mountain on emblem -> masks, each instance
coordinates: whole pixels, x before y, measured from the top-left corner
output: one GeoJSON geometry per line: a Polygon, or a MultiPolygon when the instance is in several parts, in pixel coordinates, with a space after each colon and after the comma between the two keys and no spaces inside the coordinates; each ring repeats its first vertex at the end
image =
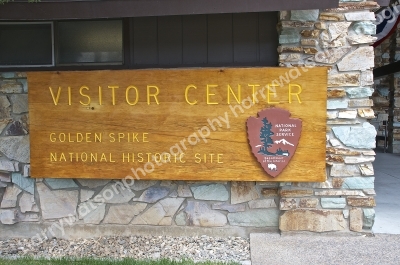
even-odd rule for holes
{"type": "Polygon", "coordinates": [[[266,172],[271,176],[274,177],[278,176],[288,164],[295,153],[300,138],[302,127],[302,121],[299,119],[294,119],[290,118],[290,112],[286,110],[278,108],[269,108],[258,112],[258,118],[254,117],[249,117],[247,120],[247,132],[250,146],[253,154],[266,172]]]}

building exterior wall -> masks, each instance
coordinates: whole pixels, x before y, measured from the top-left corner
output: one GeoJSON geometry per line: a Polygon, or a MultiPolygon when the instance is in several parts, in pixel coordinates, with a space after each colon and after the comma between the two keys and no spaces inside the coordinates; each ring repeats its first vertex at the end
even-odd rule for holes
{"type": "MultiPolygon", "coordinates": [[[[388,114],[389,106],[389,94],[391,78],[391,75],[386,75],[374,80],[374,92],[372,96],[374,104],[373,108],[376,115],[381,114],[388,114]]],[[[394,88],[393,121],[396,126],[393,129],[391,147],[389,146],[390,152],[395,153],[400,153],[400,130],[399,126],[400,118],[400,73],[394,73],[394,88]]],[[[375,49],[375,66],[376,68],[387,65],[389,64],[390,56],[390,43],[393,35],[386,39],[379,45],[375,49]]],[[[400,44],[399,31],[400,26],[398,25],[396,34],[396,42],[395,61],[398,61],[400,57],[399,44],[400,44]]],[[[370,121],[378,128],[379,121],[376,118],[370,121]]],[[[378,145],[383,146],[383,141],[378,145]]]]}
{"type": "Polygon", "coordinates": [[[374,171],[371,163],[374,159],[375,128],[366,121],[373,116],[371,95],[373,82],[372,69],[374,60],[371,34],[375,33],[374,16],[368,9],[376,6],[375,2],[345,1],[340,8],[329,10],[281,11],[279,24],[280,36],[279,58],[280,66],[289,67],[288,74],[292,80],[310,67],[329,66],[327,114],[327,130],[326,181],[321,183],[223,182],[167,181],[138,181],[128,189],[120,180],[58,179],[33,179],[29,177],[29,118],[27,92],[29,87],[24,73],[2,73],[0,81],[0,173],[0,221],[1,237],[18,236],[33,237],[41,241],[47,237],[85,237],[115,234],[123,235],[127,233],[235,235],[246,236],[253,231],[265,231],[358,232],[370,232],[374,221],[374,171]]]}

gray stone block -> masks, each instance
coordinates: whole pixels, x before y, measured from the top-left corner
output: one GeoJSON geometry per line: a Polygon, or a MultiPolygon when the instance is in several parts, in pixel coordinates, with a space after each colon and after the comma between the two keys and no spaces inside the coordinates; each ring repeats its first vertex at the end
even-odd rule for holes
{"type": "Polygon", "coordinates": [[[170,190],[169,188],[163,187],[150,187],[142,193],[142,194],[138,200],[139,201],[149,203],[154,203],[161,199],[165,197],[169,194],[170,190]]]}
{"type": "Polygon", "coordinates": [[[0,210],[0,222],[3,224],[9,224],[7,225],[15,224],[17,221],[16,217],[17,211],[16,209],[8,209],[6,210],[0,210]]]}
{"type": "Polygon", "coordinates": [[[186,224],[186,215],[184,211],[183,211],[179,213],[178,213],[175,218],[175,221],[176,225],[181,226],[185,226],[186,224]]]}
{"type": "Polygon", "coordinates": [[[155,204],[143,213],[135,218],[132,222],[132,224],[153,225],[172,225],[172,218],[175,214],[185,199],[183,198],[167,198],[162,200],[161,200],[155,204]]]}
{"type": "Polygon", "coordinates": [[[255,182],[232,182],[231,185],[231,203],[233,204],[237,204],[254,200],[258,199],[260,196],[255,185],[255,182]]]}
{"type": "Polygon", "coordinates": [[[350,28],[357,34],[362,35],[360,34],[368,35],[372,35],[376,34],[376,24],[372,22],[368,21],[359,21],[361,22],[356,22],[352,24],[350,28]]]}
{"type": "Polygon", "coordinates": [[[300,40],[300,36],[299,32],[295,29],[290,28],[286,28],[282,30],[280,35],[279,36],[279,43],[281,44],[285,44],[298,43],[300,40]]]}
{"type": "Polygon", "coordinates": [[[188,201],[185,211],[187,215],[188,225],[192,226],[211,227],[218,227],[223,226],[227,224],[227,219],[225,215],[218,211],[212,210],[209,207],[205,202],[188,201]]]}
{"type": "Polygon", "coordinates": [[[225,186],[221,184],[210,184],[212,185],[192,186],[191,189],[192,191],[195,199],[202,200],[224,201],[226,201],[229,199],[229,194],[225,186]]]}
{"type": "Polygon", "coordinates": [[[137,203],[133,205],[129,204],[123,205],[111,205],[109,209],[108,213],[103,222],[105,224],[128,224],[132,221],[133,217],[141,213],[147,207],[147,203],[137,203]]]}
{"type": "Polygon", "coordinates": [[[132,189],[126,188],[121,182],[118,182],[114,183],[110,183],[101,190],[99,194],[94,197],[94,202],[103,202],[115,204],[118,203],[126,203],[130,201],[135,195],[131,190],[132,189]]]}
{"type": "Polygon", "coordinates": [[[78,188],[78,185],[71,179],[54,179],[48,178],[46,179],[45,180],[46,184],[52,188],[53,189],[65,189],[74,188],[78,188]]]}
{"type": "Polygon", "coordinates": [[[83,219],[84,223],[87,224],[99,224],[103,219],[105,215],[105,208],[106,204],[104,203],[93,203],[92,201],[88,201],[83,203],[78,206],[78,209],[79,219],[83,219]]]}
{"type": "Polygon", "coordinates": [[[237,226],[256,227],[274,227],[278,226],[279,220],[279,215],[280,211],[277,209],[254,209],[244,212],[232,213],[228,213],[228,220],[231,225],[237,226]]]}
{"type": "Polygon", "coordinates": [[[106,185],[107,184],[111,181],[110,180],[98,179],[77,179],[78,182],[83,186],[91,188],[95,188],[106,185]]]}
{"type": "Polygon", "coordinates": [[[344,99],[329,99],[327,102],[327,108],[328,110],[337,109],[346,109],[348,106],[348,100],[344,99]]]}
{"type": "Polygon", "coordinates": [[[137,191],[143,190],[155,185],[159,182],[158,181],[148,180],[135,180],[133,185],[131,187],[132,190],[137,191]]]}
{"type": "Polygon", "coordinates": [[[35,183],[34,179],[25,177],[23,176],[19,173],[12,173],[12,182],[17,185],[22,189],[30,193],[30,194],[34,194],[34,191],[35,183]]]}
{"type": "Polygon", "coordinates": [[[29,136],[10,136],[8,137],[0,137],[0,152],[2,152],[7,158],[18,161],[24,163],[29,163],[30,159],[29,142],[29,136]]]}
{"type": "Polygon", "coordinates": [[[374,126],[367,122],[364,122],[362,127],[348,126],[337,127],[333,127],[332,130],[337,138],[345,145],[349,147],[358,148],[367,148],[365,149],[375,148],[375,142],[376,130],[374,126]]]}
{"type": "Polygon", "coordinates": [[[17,202],[17,198],[21,191],[17,186],[13,185],[7,187],[3,196],[0,207],[3,208],[11,208],[16,207],[17,202]]]}
{"type": "Polygon", "coordinates": [[[45,219],[54,219],[66,217],[71,216],[75,216],[78,203],[78,198],[79,194],[77,190],[72,191],[60,190],[55,190],[53,191],[46,187],[46,185],[42,183],[36,183],[39,196],[40,200],[42,217],[45,219]]]}
{"type": "Polygon", "coordinates": [[[374,187],[374,183],[375,177],[351,177],[349,178],[345,178],[344,182],[342,186],[343,189],[373,189],[374,187]]]}
{"type": "Polygon", "coordinates": [[[11,105],[7,97],[5,96],[0,96],[0,120],[5,119],[7,119],[11,117],[10,114],[10,107],[11,105]]]}
{"type": "Polygon", "coordinates": [[[344,198],[321,198],[321,204],[322,208],[345,208],[346,206],[346,199],[344,198]]]}
{"type": "Polygon", "coordinates": [[[319,10],[317,9],[313,10],[293,10],[290,12],[291,14],[290,20],[305,21],[316,21],[318,18],[319,14],[319,10]]]}
{"type": "Polygon", "coordinates": [[[16,80],[13,79],[9,80],[4,80],[0,81],[0,92],[3,93],[22,93],[23,91],[23,85],[19,82],[16,80]]]}
{"type": "Polygon", "coordinates": [[[14,94],[9,98],[11,99],[12,107],[12,112],[16,114],[20,114],[23,113],[28,112],[28,95],[26,94],[14,94]]]}
{"type": "Polygon", "coordinates": [[[373,209],[368,208],[364,208],[363,211],[363,229],[372,229],[372,228],[374,224],[375,214],[375,210],[373,209]]]}
{"type": "Polygon", "coordinates": [[[374,90],[372,88],[366,87],[354,87],[352,88],[348,88],[346,89],[346,93],[349,98],[361,98],[370,97],[372,94],[374,90]]]}

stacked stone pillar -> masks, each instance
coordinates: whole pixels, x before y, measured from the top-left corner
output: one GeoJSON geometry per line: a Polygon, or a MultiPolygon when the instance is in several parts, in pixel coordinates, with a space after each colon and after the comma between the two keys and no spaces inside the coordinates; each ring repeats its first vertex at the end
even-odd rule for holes
{"type": "Polygon", "coordinates": [[[281,216],[279,227],[282,232],[295,231],[329,232],[336,231],[370,232],[373,224],[375,213],[373,207],[375,206],[374,175],[373,165],[376,130],[367,120],[374,117],[371,100],[373,79],[372,69],[374,65],[374,51],[370,44],[376,39],[372,36],[376,29],[374,13],[369,10],[378,6],[375,1],[340,1],[339,8],[324,10],[306,10],[281,12],[280,33],[280,67],[311,67],[328,66],[328,87],[326,147],[327,181],[323,183],[282,183],[279,191],[281,216]]]}

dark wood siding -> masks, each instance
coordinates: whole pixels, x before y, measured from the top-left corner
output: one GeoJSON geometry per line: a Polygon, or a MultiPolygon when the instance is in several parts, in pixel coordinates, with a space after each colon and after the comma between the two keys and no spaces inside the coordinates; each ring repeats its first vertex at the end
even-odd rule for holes
{"type": "Polygon", "coordinates": [[[255,65],[276,66],[278,61],[277,54],[278,37],[276,26],[278,17],[276,12],[223,14],[182,16],[148,17],[131,18],[131,64],[133,68],[154,67],[178,67],[201,66],[251,66],[255,65]]]}

